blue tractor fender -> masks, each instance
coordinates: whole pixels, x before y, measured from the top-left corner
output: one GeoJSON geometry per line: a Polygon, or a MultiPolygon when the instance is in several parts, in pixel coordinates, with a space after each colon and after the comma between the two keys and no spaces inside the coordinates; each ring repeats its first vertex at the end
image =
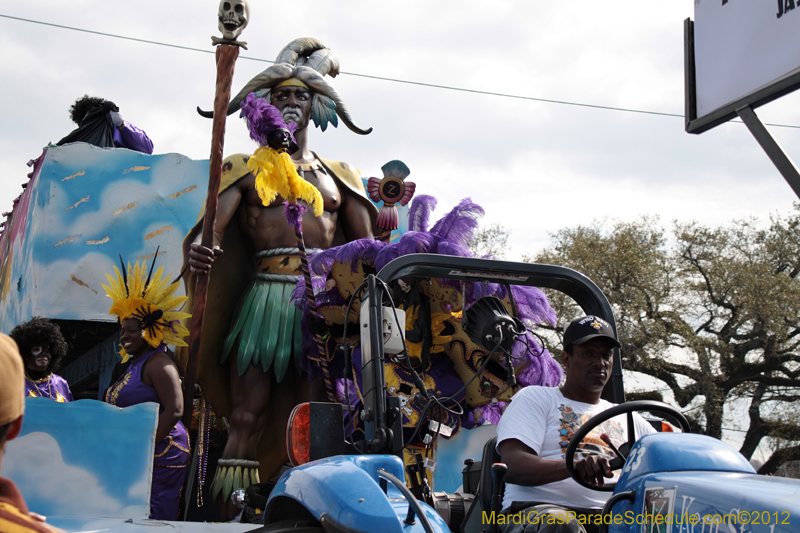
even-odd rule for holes
{"type": "MultiPolygon", "coordinates": [[[[389,533],[424,532],[418,517],[413,525],[404,524],[408,509],[406,497],[392,484],[382,480],[378,472],[382,469],[404,482],[405,477],[402,459],[392,455],[360,455],[356,456],[335,456],[315,461],[290,469],[279,480],[271,494],[265,510],[265,524],[284,518],[280,513],[288,499],[298,503],[320,522],[323,516],[355,531],[379,531],[389,533]]],[[[449,532],[447,525],[438,513],[423,502],[418,503],[435,532],[449,532]]]]}
{"type": "Polygon", "coordinates": [[[755,474],[753,467],[741,454],[730,446],[717,439],[703,435],[684,433],[658,433],[644,436],[632,447],[627,458],[615,491],[622,492],[637,478],[648,474],[664,472],[697,471],[733,472],[755,474]]]}
{"type": "Polygon", "coordinates": [[[739,452],[718,440],[704,435],[660,433],[644,436],[632,447],[613,495],[604,508],[603,522],[611,533],[634,533],[658,531],[669,531],[681,533],[725,532],[748,533],[772,533],[798,531],[794,517],[800,512],[797,496],[800,492],[800,484],[797,480],[760,476],[739,452]]]}

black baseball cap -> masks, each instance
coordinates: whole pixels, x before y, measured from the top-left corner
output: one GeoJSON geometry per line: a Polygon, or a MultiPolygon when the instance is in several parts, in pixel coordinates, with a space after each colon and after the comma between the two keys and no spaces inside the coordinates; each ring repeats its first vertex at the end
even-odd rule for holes
{"type": "Polygon", "coordinates": [[[603,319],[592,315],[573,320],[565,329],[563,340],[563,344],[565,351],[571,344],[583,344],[594,338],[602,337],[608,339],[615,347],[619,348],[620,344],[611,325],[603,319]]]}

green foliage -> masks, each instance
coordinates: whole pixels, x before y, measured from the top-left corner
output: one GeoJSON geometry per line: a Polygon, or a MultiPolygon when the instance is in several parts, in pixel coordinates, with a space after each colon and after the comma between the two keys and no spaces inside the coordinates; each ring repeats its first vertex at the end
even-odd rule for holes
{"type": "MultiPolygon", "coordinates": [[[[702,432],[718,438],[722,435],[723,408],[731,399],[750,398],[749,425],[741,451],[749,459],[765,436],[781,444],[761,471],[773,472],[782,462],[800,458],[800,425],[779,413],[794,412],[800,405],[800,293],[800,208],[797,204],[789,217],[773,216],[769,227],[760,227],[755,220],[738,221],[722,228],[709,228],[693,223],[675,225],[669,239],[655,218],[564,229],[553,235],[551,247],[527,260],[565,266],[583,272],[603,290],[614,308],[622,346],[623,368],[651,375],[668,385],[680,407],[697,406],[700,412],[692,413],[702,432]]],[[[555,295],[551,300],[563,324],[581,313],[571,300],[555,295]]]]}

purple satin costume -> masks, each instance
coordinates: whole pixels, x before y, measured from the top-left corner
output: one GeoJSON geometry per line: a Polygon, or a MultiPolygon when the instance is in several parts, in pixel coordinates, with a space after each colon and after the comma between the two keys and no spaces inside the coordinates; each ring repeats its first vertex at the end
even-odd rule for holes
{"type": "Polygon", "coordinates": [[[125,121],[122,129],[114,127],[113,136],[113,141],[116,146],[130,149],[152,155],[154,147],[152,142],[145,132],[127,121],[125,121]]]}
{"type": "Polygon", "coordinates": [[[64,378],[55,374],[51,374],[44,378],[39,380],[32,380],[26,376],[25,383],[25,393],[26,397],[46,397],[61,403],[72,402],[73,398],[67,382],[64,378]]]}
{"type": "MultiPolygon", "coordinates": [[[[179,420],[168,436],[155,446],[155,450],[150,505],[150,519],[167,520],[176,520],[178,516],[181,490],[184,482],[190,455],[187,429],[179,420]]],[[[105,402],[120,407],[126,407],[146,402],[160,403],[154,388],[143,383],[142,372],[144,365],[151,355],[162,350],[156,349],[134,359],[126,373],[106,391],[105,402]]]]}

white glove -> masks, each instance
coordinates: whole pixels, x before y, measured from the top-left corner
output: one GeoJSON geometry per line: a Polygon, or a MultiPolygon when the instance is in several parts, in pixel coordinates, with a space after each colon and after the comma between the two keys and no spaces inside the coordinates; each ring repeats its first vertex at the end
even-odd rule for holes
{"type": "Polygon", "coordinates": [[[124,124],[124,120],[121,114],[121,113],[114,111],[110,111],[110,115],[113,123],[116,127],[121,128],[124,124]]]}

